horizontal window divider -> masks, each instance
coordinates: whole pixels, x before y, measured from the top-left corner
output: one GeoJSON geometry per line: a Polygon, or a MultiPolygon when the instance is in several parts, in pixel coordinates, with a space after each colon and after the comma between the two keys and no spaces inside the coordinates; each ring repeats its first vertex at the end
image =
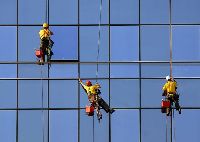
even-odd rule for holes
{"type": "MultiPolygon", "coordinates": [[[[137,80],[141,79],[144,80],[148,80],[153,79],[151,80],[156,79],[154,80],[159,79],[164,79],[165,81],[165,77],[146,77],[138,78],[140,77],[137,77],[133,78],[80,78],[83,80],[97,80],[95,79],[100,80],[110,80],[108,79],[115,80],[133,80],[133,79],[137,80]]],[[[0,80],[42,80],[40,79],[45,80],[77,80],[78,82],[78,78],[0,78],[0,80]]],[[[175,77],[174,75],[174,79],[200,79],[200,75],[199,77],[175,77]]]]}
{"type": "MultiPolygon", "coordinates": [[[[47,64],[45,65],[50,64],[79,64],[77,63],[84,64],[88,64],[103,63],[101,64],[111,63],[116,64],[114,63],[118,64],[117,63],[119,64],[124,63],[156,63],[154,64],[159,63],[170,63],[170,61],[98,61],[100,62],[92,61],[86,61],[70,60],[53,60],[50,62],[46,62],[43,64],[47,64]]],[[[0,64],[38,64],[38,62],[32,61],[17,61],[19,62],[15,61],[0,61],[0,64]]],[[[178,63],[182,64],[180,63],[189,64],[200,64],[200,61],[174,61],[171,63],[178,63]]]]}
{"type": "MultiPolygon", "coordinates": [[[[82,107],[78,108],[79,107],[73,108],[66,108],[68,107],[62,108],[45,108],[47,107],[41,108],[30,108],[26,107],[28,108],[0,108],[0,111],[3,110],[1,111],[6,110],[84,110],[85,108],[86,107],[82,107]]],[[[133,109],[137,110],[142,109],[146,110],[144,109],[150,110],[148,109],[153,109],[158,110],[156,109],[161,109],[161,107],[140,107],[142,108],[138,107],[118,107],[120,108],[116,107],[114,107],[112,108],[116,110],[117,113],[117,110],[135,110],[133,109]]],[[[200,107],[181,107],[181,109],[195,109],[199,110],[198,109],[200,110],[200,107]]],[[[175,110],[176,109],[175,107],[171,108],[175,110]]]]}
{"type": "MultiPolygon", "coordinates": [[[[101,24],[101,26],[170,26],[170,24],[166,24],[168,23],[162,24],[153,23],[149,24],[101,24]]],[[[50,26],[99,26],[98,22],[97,24],[53,24],[49,23],[50,26]]],[[[0,26],[42,26],[42,24],[0,24],[0,26]]],[[[200,23],[175,23],[171,25],[173,26],[193,26],[197,25],[195,26],[200,26],[200,23]]]]}

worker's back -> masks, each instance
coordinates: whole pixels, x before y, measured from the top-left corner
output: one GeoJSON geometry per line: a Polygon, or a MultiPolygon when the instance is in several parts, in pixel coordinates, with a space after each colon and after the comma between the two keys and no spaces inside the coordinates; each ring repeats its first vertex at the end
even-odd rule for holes
{"type": "Polygon", "coordinates": [[[39,34],[41,39],[50,37],[51,35],[51,31],[48,29],[44,29],[40,30],[39,34]]]}
{"type": "Polygon", "coordinates": [[[98,92],[98,88],[99,90],[100,86],[96,84],[92,86],[90,86],[88,92],[89,90],[89,93],[93,94],[97,94],[98,92]]]}
{"type": "Polygon", "coordinates": [[[175,94],[176,92],[176,87],[177,85],[175,81],[169,81],[164,85],[163,90],[166,90],[168,92],[166,93],[171,93],[175,94]]]}

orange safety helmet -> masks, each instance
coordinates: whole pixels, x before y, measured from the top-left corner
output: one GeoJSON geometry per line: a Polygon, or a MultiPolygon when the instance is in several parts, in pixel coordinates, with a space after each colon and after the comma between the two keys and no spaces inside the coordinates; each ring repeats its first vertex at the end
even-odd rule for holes
{"type": "Polygon", "coordinates": [[[87,80],[86,83],[87,86],[92,86],[92,85],[91,81],[87,80]]]}

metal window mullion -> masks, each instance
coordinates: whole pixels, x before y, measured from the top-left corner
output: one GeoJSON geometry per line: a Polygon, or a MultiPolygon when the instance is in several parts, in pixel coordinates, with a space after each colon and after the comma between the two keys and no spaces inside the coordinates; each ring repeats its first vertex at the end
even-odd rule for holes
{"type": "MultiPolygon", "coordinates": [[[[50,135],[50,125],[49,127],[50,123],[50,116],[49,118],[50,112],[50,91],[49,93],[50,89],[49,84],[50,86],[49,73],[50,66],[48,63],[48,98],[47,102],[48,100],[47,108],[48,106],[47,114],[48,120],[46,121],[49,121],[45,124],[49,124],[47,126],[47,141],[49,142],[50,141],[50,137],[49,139],[50,135]]],[[[49,15],[49,11],[50,7],[49,0],[48,1],[48,24],[49,22],[49,18],[50,20],[49,15]]]]}
{"type": "MultiPolygon", "coordinates": [[[[78,78],[80,78],[80,0],[78,0],[78,78]]],[[[79,81],[77,82],[78,84],[78,121],[77,119],[78,123],[78,133],[77,131],[78,135],[78,142],[82,141],[80,139],[80,132],[81,134],[80,129],[80,118],[81,120],[80,115],[80,88],[79,81]]]]}
{"type": "MultiPolygon", "coordinates": [[[[19,107],[19,100],[18,102],[19,98],[18,100],[19,96],[19,80],[16,80],[17,84],[17,89],[16,87],[17,95],[16,93],[17,97],[16,96],[17,100],[17,104],[16,117],[16,142],[18,142],[19,135],[18,137],[19,133],[18,131],[19,127],[18,121],[19,117],[18,119],[19,113],[19,109],[18,111],[19,107]]],[[[18,42],[19,38],[18,39],[19,34],[18,31],[19,33],[19,25],[18,27],[19,21],[18,19],[19,15],[19,10],[18,12],[19,8],[19,0],[17,0],[17,13],[16,11],[17,17],[17,44],[16,42],[17,46],[16,44],[17,51],[16,55],[17,53],[17,61],[18,63],[19,56],[18,58],[19,55],[19,51],[18,53],[19,47],[19,40],[18,42]]],[[[19,67],[18,66],[20,65],[17,64],[17,70],[16,68],[17,72],[17,79],[19,76],[19,71],[18,73],[19,67]]]]}
{"type": "Polygon", "coordinates": [[[142,102],[141,97],[141,90],[142,92],[141,85],[141,16],[140,18],[141,10],[141,6],[140,8],[141,4],[141,1],[139,0],[139,5],[138,3],[139,9],[139,18],[138,16],[139,22],[139,34],[138,32],[139,40],[139,124],[140,128],[138,129],[140,129],[139,133],[140,137],[140,142],[142,142],[142,120],[141,116],[142,118],[141,100],[142,102]]]}
{"type": "MultiPolygon", "coordinates": [[[[111,95],[111,63],[110,65],[111,59],[111,43],[110,38],[111,40],[110,35],[111,35],[110,28],[111,22],[110,24],[111,17],[111,13],[110,15],[111,11],[110,10],[111,6],[111,2],[110,1],[112,0],[109,0],[109,25],[108,23],[109,27],[108,25],[109,30],[108,28],[109,32],[108,30],[109,38],[109,42],[108,40],[109,44],[109,52],[108,50],[109,54],[109,107],[111,105],[110,101],[111,95]]],[[[112,134],[111,136],[112,132],[111,134],[112,129],[111,128],[111,115],[109,112],[109,142],[113,141],[112,140],[112,136],[111,138],[112,134]]]]}

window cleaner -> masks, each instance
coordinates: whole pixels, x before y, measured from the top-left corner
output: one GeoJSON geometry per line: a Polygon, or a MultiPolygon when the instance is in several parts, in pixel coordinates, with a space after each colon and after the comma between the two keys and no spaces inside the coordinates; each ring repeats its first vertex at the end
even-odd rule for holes
{"type": "Polygon", "coordinates": [[[43,24],[43,29],[41,29],[39,33],[40,39],[40,49],[38,49],[35,51],[35,55],[39,58],[39,62],[40,64],[44,64],[45,60],[45,55],[47,55],[47,61],[49,62],[51,58],[51,57],[53,54],[52,50],[51,50],[54,43],[51,39],[52,38],[50,38],[52,34],[53,36],[53,31],[52,33],[49,29],[49,25],[46,23],[43,24]]]}
{"type": "Polygon", "coordinates": [[[100,90],[101,86],[97,83],[94,85],[92,85],[91,81],[86,81],[86,86],[79,78],[79,81],[81,85],[87,94],[89,102],[90,102],[90,105],[88,106],[86,106],[86,112],[88,116],[93,116],[94,114],[94,108],[96,111],[98,120],[102,119],[102,114],[100,110],[101,106],[105,111],[107,113],[108,113],[112,114],[115,110],[109,107],[109,105],[101,98],[100,94],[101,94],[100,90]]]}
{"type": "Polygon", "coordinates": [[[176,90],[177,90],[177,83],[172,77],[168,76],[166,76],[166,79],[167,81],[163,87],[163,92],[162,96],[166,96],[165,97],[164,101],[163,99],[161,105],[161,109],[162,113],[166,113],[167,116],[172,115],[172,107],[175,103],[175,107],[178,112],[179,110],[179,114],[181,114],[181,108],[179,104],[179,95],[176,90]]]}

